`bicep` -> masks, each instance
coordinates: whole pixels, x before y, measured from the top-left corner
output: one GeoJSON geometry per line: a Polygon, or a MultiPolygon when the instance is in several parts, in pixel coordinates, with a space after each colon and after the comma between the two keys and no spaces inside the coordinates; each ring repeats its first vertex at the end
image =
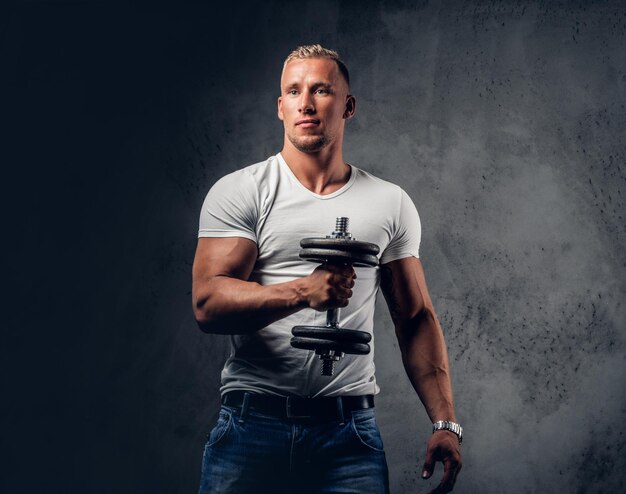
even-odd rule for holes
{"type": "Polygon", "coordinates": [[[248,280],[257,258],[257,246],[255,242],[249,239],[240,237],[227,237],[222,238],[208,237],[199,238],[194,260],[193,271],[193,279],[194,293],[199,285],[217,276],[231,277],[243,280],[248,280]]]}
{"type": "Polygon", "coordinates": [[[414,318],[425,309],[433,307],[431,301],[426,284],[423,266],[418,258],[410,256],[381,265],[381,288],[389,309],[394,324],[398,326],[403,322],[414,318]]]}

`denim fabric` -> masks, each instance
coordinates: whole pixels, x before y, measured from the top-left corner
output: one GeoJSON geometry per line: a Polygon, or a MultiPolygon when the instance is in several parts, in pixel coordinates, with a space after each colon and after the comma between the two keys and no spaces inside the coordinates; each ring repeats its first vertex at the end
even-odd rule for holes
{"type": "Polygon", "coordinates": [[[375,419],[373,409],[357,410],[348,415],[343,426],[338,421],[315,422],[304,420],[289,420],[263,415],[250,410],[244,417],[240,417],[240,409],[222,406],[216,425],[210,433],[204,451],[202,473],[199,494],[245,494],[249,493],[318,494],[325,493],[388,494],[388,473],[383,444],[375,419]]]}

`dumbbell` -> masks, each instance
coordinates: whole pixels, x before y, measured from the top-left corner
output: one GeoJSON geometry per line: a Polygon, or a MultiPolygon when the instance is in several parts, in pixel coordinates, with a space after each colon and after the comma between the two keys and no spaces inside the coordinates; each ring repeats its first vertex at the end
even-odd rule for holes
{"type": "MultiPolygon", "coordinates": [[[[308,350],[314,350],[322,361],[322,376],[333,376],[335,364],[346,354],[367,355],[370,351],[370,345],[371,335],[367,332],[339,327],[340,308],[335,308],[327,311],[326,326],[296,326],[292,328],[292,334],[291,345],[296,348],[308,350]]],[[[299,253],[300,258],[313,262],[333,264],[343,264],[362,267],[373,267],[379,264],[377,256],[380,249],[376,244],[356,240],[348,230],[349,218],[339,216],[336,220],[335,231],[325,237],[315,238],[303,238],[299,244],[302,248],[299,253]]]]}

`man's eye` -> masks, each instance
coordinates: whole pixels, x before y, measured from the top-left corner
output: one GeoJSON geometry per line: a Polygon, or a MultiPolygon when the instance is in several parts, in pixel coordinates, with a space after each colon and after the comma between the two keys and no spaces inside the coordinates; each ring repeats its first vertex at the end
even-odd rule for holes
{"type": "Polygon", "coordinates": [[[326,89],[318,89],[316,92],[320,94],[327,94],[330,92],[326,89]]]}
{"type": "Polygon", "coordinates": [[[296,95],[297,93],[298,92],[294,89],[291,90],[290,91],[289,89],[288,94],[292,95],[296,95]]]}

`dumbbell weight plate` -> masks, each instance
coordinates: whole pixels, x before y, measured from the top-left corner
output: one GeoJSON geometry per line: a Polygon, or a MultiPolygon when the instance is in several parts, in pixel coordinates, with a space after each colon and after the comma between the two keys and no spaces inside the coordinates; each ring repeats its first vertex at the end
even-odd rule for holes
{"type": "Polygon", "coordinates": [[[292,328],[292,334],[297,337],[305,337],[309,338],[330,340],[343,343],[366,343],[370,342],[372,337],[371,334],[363,331],[339,328],[335,328],[319,326],[296,326],[292,328]]]}
{"type": "Polygon", "coordinates": [[[329,340],[300,337],[295,337],[291,339],[291,346],[299,349],[327,351],[333,350],[337,352],[342,352],[348,354],[365,355],[370,353],[370,346],[365,343],[354,343],[340,342],[329,340]]]}
{"type": "Polygon", "coordinates": [[[375,244],[361,241],[336,238],[305,238],[300,241],[300,247],[308,249],[326,249],[339,250],[352,253],[360,253],[376,255],[380,252],[380,248],[375,244]]]}
{"type": "Polygon", "coordinates": [[[344,263],[351,264],[354,266],[377,266],[379,263],[378,258],[374,255],[365,253],[353,252],[347,252],[342,250],[309,248],[305,248],[300,251],[299,256],[303,259],[314,262],[325,263],[323,262],[334,263],[344,263]]]}

